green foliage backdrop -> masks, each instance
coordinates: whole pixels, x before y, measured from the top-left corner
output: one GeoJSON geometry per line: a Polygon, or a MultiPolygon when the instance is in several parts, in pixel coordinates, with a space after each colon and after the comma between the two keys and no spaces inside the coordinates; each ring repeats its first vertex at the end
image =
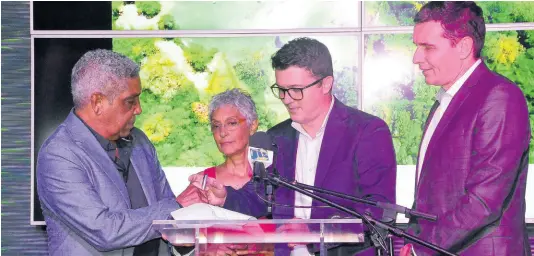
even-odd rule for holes
{"type": "MultiPolygon", "coordinates": [[[[420,9],[427,1],[364,1],[364,21],[367,26],[397,26],[414,25],[413,18],[420,9]]],[[[476,1],[483,11],[485,20],[487,24],[500,23],[509,23],[534,22],[534,4],[530,1],[476,1]]]]}
{"type": "MultiPolygon", "coordinates": [[[[116,38],[113,42],[114,50],[125,54],[141,65],[141,76],[144,90],[141,99],[144,111],[136,125],[146,132],[154,143],[164,166],[208,166],[218,164],[223,160],[215,145],[208,128],[207,105],[213,95],[229,88],[239,87],[249,92],[257,104],[260,122],[260,130],[265,130],[288,117],[285,108],[270,92],[269,87],[275,80],[270,65],[270,56],[292,37],[272,37],[199,38],[116,38]]],[[[328,46],[332,53],[335,70],[335,80],[334,95],[347,104],[356,107],[361,94],[363,110],[383,118],[388,124],[392,132],[398,165],[415,165],[424,121],[433,102],[437,87],[426,85],[420,71],[410,62],[414,49],[411,34],[367,34],[364,38],[363,74],[358,71],[359,36],[323,36],[317,38],[328,46]],[[364,82],[361,89],[357,83],[362,74],[364,82]]],[[[311,2],[300,10],[307,15],[283,15],[290,2],[201,2],[188,1],[179,3],[167,2],[113,2],[113,29],[135,29],[173,30],[180,29],[239,29],[254,28],[349,27],[358,26],[357,5],[350,1],[338,1],[334,4],[318,1],[311,2]],[[346,15],[346,9],[354,9],[354,15],[346,15]]],[[[534,127],[534,31],[530,30],[487,32],[483,56],[488,66],[519,85],[528,101],[532,123],[534,127]]],[[[412,18],[426,1],[365,1],[363,26],[400,26],[413,25],[412,18]]],[[[488,24],[502,23],[534,22],[534,2],[511,2],[483,1],[478,3],[484,11],[484,16],[488,24]]]]}
{"type": "MultiPolygon", "coordinates": [[[[300,1],[245,1],[239,0],[235,1],[200,1],[190,0],[188,1],[163,1],[159,2],[149,1],[113,1],[113,13],[114,29],[118,30],[141,29],[139,30],[162,29],[161,27],[151,26],[144,26],[139,23],[148,23],[160,21],[164,15],[173,16],[180,26],[179,28],[187,30],[210,30],[233,29],[283,29],[306,28],[358,27],[360,20],[358,9],[360,5],[359,1],[349,0],[338,0],[332,1],[312,0],[304,2],[300,1]],[[140,22],[133,28],[129,26],[124,26],[124,23],[114,24],[117,19],[140,22]],[[135,13],[144,17],[134,17],[135,13]],[[349,12],[346,10],[355,10],[349,12]]],[[[177,27],[163,29],[178,29],[177,27]]]]}

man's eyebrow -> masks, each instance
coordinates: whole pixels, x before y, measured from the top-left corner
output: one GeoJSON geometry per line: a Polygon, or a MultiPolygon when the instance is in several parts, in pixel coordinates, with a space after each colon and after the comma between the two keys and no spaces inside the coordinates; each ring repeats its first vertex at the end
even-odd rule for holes
{"type": "Polygon", "coordinates": [[[296,88],[303,87],[303,85],[297,85],[293,84],[293,85],[282,86],[278,85],[279,87],[283,89],[287,89],[296,88]]]}
{"type": "Polygon", "coordinates": [[[132,95],[131,95],[125,98],[125,99],[129,100],[130,99],[136,98],[136,97],[140,96],[140,93],[132,95]]]}
{"type": "Polygon", "coordinates": [[[434,44],[426,43],[422,42],[424,43],[415,43],[416,45],[421,46],[436,46],[434,44]]]}

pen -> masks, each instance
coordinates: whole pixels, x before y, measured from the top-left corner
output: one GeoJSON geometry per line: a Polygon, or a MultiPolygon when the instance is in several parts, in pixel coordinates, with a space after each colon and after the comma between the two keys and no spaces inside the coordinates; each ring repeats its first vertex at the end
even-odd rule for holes
{"type": "Polygon", "coordinates": [[[208,176],[206,175],[204,175],[202,182],[202,190],[205,190],[207,179],[208,176]]]}
{"type": "Polygon", "coordinates": [[[411,250],[411,255],[413,256],[417,256],[417,255],[414,250],[412,245],[411,250]]]}

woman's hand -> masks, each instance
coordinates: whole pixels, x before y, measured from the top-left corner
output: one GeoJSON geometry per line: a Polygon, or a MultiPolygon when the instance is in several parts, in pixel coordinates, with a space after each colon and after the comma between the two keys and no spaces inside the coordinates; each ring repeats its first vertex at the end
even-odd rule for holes
{"type": "MultiPolygon", "coordinates": [[[[207,199],[207,203],[217,206],[222,207],[225,202],[227,194],[226,189],[223,184],[222,184],[215,179],[207,176],[206,185],[204,189],[207,199]]],[[[202,190],[202,180],[204,179],[204,175],[200,174],[194,174],[189,177],[189,181],[190,181],[192,185],[202,190]]]]}
{"type": "Polygon", "coordinates": [[[413,245],[411,244],[406,244],[405,246],[401,248],[400,252],[400,256],[416,256],[416,255],[413,249],[413,245]]]}

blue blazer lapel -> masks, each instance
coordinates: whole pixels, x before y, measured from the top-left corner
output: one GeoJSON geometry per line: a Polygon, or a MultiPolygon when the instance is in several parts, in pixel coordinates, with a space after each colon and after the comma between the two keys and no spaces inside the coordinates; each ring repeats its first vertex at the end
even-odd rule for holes
{"type": "Polygon", "coordinates": [[[148,164],[149,159],[146,159],[146,154],[143,153],[143,149],[140,145],[136,143],[134,137],[134,144],[131,155],[130,160],[133,166],[138,177],[146,198],[149,205],[153,203],[157,202],[157,199],[153,189],[154,185],[152,179],[152,172],[147,170],[151,170],[148,164]]]}
{"type": "Polygon", "coordinates": [[[327,122],[325,129],[320,151],[316,172],[315,178],[314,185],[320,187],[330,171],[330,167],[336,153],[342,144],[341,141],[347,125],[345,122],[347,118],[346,113],[344,112],[342,103],[335,99],[334,105],[327,122]]]}
{"type": "MultiPolygon", "coordinates": [[[[296,130],[289,125],[285,130],[282,135],[279,135],[274,138],[278,147],[279,151],[278,151],[276,168],[282,178],[291,181],[295,180],[296,157],[298,141],[298,134],[296,130]]],[[[288,205],[294,205],[295,199],[295,192],[286,188],[280,187],[276,193],[276,200],[279,204],[288,205]]],[[[290,207],[280,207],[276,210],[277,218],[292,218],[294,215],[294,209],[290,207]]]]}
{"type": "Polygon", "coordinates": [[[425,134],[427,132],[428,126],[436,110],[439,105],[439,101],[435,101],[431,108],[426,120],[422,127],[423,131],[419,144],[417,154],[416,163],[415,168],[416,166],[416,175],[414,187],[414,192],[415,190],[414,197],[417,192],[418,186],[417,177],[419,177],[419,172],[422,170],[419,170],[419,165],[420,151],[425,134]]]}
{"type": "Polygon", "coordinates": [[[70,132],[72,138],[79,147],[85,151],[87,155],[92,156],[95,163],[96,163],[101,167],[97,170],[92,171],[100,171],[104,172],[119,191],[128,207],[131,207],[130,200],[125,183],[119,171],[115,168],[115,164],[111,160],[89,129],[85,126],[73,112],[74,110],[71,111],[65,122],[70,123],[70,132]]]}

